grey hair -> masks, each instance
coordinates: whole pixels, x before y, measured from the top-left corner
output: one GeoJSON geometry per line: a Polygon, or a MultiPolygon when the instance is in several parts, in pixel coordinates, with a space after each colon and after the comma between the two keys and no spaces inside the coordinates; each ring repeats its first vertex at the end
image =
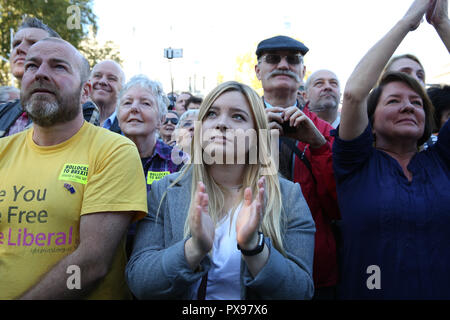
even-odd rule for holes
{"type": "Polygon", "coordinates": [[[176,129],[180,127],[181,125],[189,116],[194,115],[195,115],[197,121],[198,120],[199,110],[200,109],[191,109],[184,112],[179,119],[179,120],[175,128],[176,129]]]}
{"type": "Polygon", "coordinates": [[[81,81],[83,84],[89,80],[90,72],[90,65],[87,59],[80,53],[80,75],[81,81]]]}
{"type": "Polygon", "coordinates": [[[129,80],[125,85],[120,92],[119,96],[117,110],[120,106],[120,102],[122,98],[130,88],[137,86],[150,91],[153,95],[156,101],[158,107],[158,111],[161,121],[163,121],[166,114],[167,114],[168,106],[170,102],[163,90],[163,88],[160,82],[149,79],[146,75],[136,75],[129,80]]]}
{"type": "Polygon", "coordinates": [[[25,17],[20,25],[17,30],[18,31],[28,28],[34,28],[41,29],[45,31],[49,34],[49,37],[61,38],[61,36],[55,31],[39,19],[34,17],[25,17]]]}
{"type": "Polygon", "coordinates": [[[0,104],[2,104],[7,102],[11,99],[9,97],[11,92],[20,93],[20,90],[14,87],[10,86],[0,86],[0,104]]]}

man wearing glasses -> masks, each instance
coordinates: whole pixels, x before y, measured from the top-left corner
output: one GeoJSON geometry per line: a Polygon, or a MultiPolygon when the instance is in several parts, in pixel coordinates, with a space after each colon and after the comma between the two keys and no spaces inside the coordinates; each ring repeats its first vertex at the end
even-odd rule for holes
{"type": "Polygon", "coordinates": [[[261,41],[258,45],[256,52],[258,60],[255,70],[257,77],[262,83],[264,94],[263,100],[265,104],[270,128],[278,130],[280,134],[280,172],[287,178],[301,185],[302,192],[308,204],[316,225],[315,246],[313,274],[316,290],[314,299],[334,299],[338,275],[336,244],[332,227],[333,221],[340,218],[338,209],[335,184],[332,167],[331,147],[332,139],[329,131],[334,129],[326,122],[320,119],[298,100],[298,90],[303,81],[306,69],[304,63],[303,58],[309,49],[302,43],[287,36],[278,36],[261,41]]]}

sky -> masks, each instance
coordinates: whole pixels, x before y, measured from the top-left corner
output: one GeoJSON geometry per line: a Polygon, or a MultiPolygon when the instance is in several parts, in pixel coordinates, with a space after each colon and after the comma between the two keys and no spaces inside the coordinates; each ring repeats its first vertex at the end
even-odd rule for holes
{"type": "MultiPolygon", "coordinates": [[[[98,18],[99,31],[97,37],[100,42],[111,40],[117,44],[124,62],[123,66],[127,79],[137,74],[143,74],[162,83],[166,93],[171,91],[171,73],[174,80],[174,91],[197,90],[200,95],[204,95],[217,85],[217,77],[220,72],[223,81],[235,79],[237,67],[236,58],[248,54],[254,54],[258,43],[262,40],[277,35],[286,35],[302,41],[310,50],[305,57],[305,64],[308,71],[330,69],[337,74],[342,88],[358,62],[371,47],[388,32],[405,13],[413,0],[379,0],[375,1],[361,0],[226,0],[190,0],[149,0],[94,0],[94,11],[98,18]],[[164,58],[164,48],[183,49],[183,58],[168,60],[164,58]]],[[[428,83],[450,83],[450,61],[448,52],[432,26],[425,21],[416,31],[409,33],[395,54],[411,53],[416,55],[424,66],[428,83]]]]}

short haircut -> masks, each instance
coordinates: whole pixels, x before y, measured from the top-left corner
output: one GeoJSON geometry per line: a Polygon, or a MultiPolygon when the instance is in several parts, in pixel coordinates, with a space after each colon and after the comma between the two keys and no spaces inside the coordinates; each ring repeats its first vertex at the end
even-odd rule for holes
{"type": "Polygon", "coordinates": [[[374,116],[379,100],[386,85],[393,82],[401,82],[405,84],[420,96],[423,102],[423,108],[425,112],[425,124],[424,133],[417,143],[418,147],[422,145],[430,138],[434,125],[434,121],[433,117],[434,111],[433,105],[430,100],[424,88],[417,80],[405,73],[399,72],[387,72],[381,78],[377,87],[372,90],[367,99],[367,110],[370,123],[373,129],[374,116]]]}
{"type": "Polygon", "coordinates": [[[181,92],[177,97],[178,97],[184,94],[189,95],[191,98],[193,96],[190,92],[184,91],[185,92],[181,92]]]}
{"type": "Polygon", "coordinates": [[[198,104],[200,105],[202,103],[203,99],[199,97],[195,96],[191,96],[186,102],[185,106],[186,106],[187,109],[190,103],[198,104]]]}
{"type": "Polygon", "coordinates": [[[440,130],[442,114],[446,111],[450,109],[450,85],[437,85],[429,88],[427,92],[435,110],[434,114],[434,118],[435,126],[434,131],[437,132],[440,130]]]}
{"type": "MultiPolygon", "coordinates": [[[[337,75],[332,71],[327,69],[321,69],[312,73],[308,78],[305,84],[304,85],[303,91],[308,91],[314,80],[314,76],[316,76],[318,72],[320,72],[325,71],[330,73],[334,75],[340,87],[340,83],[338,77],[337,79],[337,75]]],[[[299,90],[301,90],[301,86],[300,85],[299,90]]]]}
{"type": "Polygon", "coordinates": [[[121,65],[116,61],[115,60],[107,59],[108,60],[103,60],[94,65],[89,76],[89,77],[93,77],[94,70],[96,66],[105,62],[109,62],[114,64],[115,65],[116,65],[119,70],[119,81],[122,88],[125,85],[126,81],[126,77],[121,65]]]}
{"type": "Polygon", "coordinates": [[[88,60],[71,44],[67,41],[61,38],[50,37],[39,40],[38,42],[43,41],[49,41],[63,43],[67,44],[71,47],[73,48],[77,55],[79,60],[78,62],[79,66],[79,71],[81,84],[83,84],[89,80],[90,70],[90,66],[88,60]]]}
{"type": "Polygon", "coordinates": [[[88,81],[90,76],[90,65],[88,60],[80,53],[80,61],[81,59],[80,68],[80,74],[81,82],[84,83],[88,81]]]}
{"type": "Polygon", "coordinates": [[[41,29],[45,31],[49,34],[49,37],[61,38],[61,36],[55,31],[47,25],[43,23],[40,19],[33,17],[25,17],[22,22],[19,26],[17,30],[17,31],[28,28],[36,28],[41,29]]]}
{"type": "Polygon", "coordinates": [[[172,110],[168,110],[167,113],[168,115],[169,113],[175,115],[177,118],[178,120],[179,116],[178,113],[172,110]]]}
{"type": "Polygon", "coordinates": [[[198,120],[199,110],[200,109],[190,109],[192,110],[188,110],[181,115],[177,124],[176,127],[177,128],[181,127],[181,125],[187,118],[191,116],[195,116],[196,119],[194,120],[196,121],[198,120]]]}
{"type": "Polygon", "coordinates": [[[118,100],[118,107],[119,109],[122,98],[130,88],[137,86],[150,91],[153,95],[156,101],[158,109],[159,117],[162,122],[167,112],[167,107],[169,103],[169,100],[163,90],[161,83],[150,79],[144,75],[136,75],[129,80],[125,85],[120,92],[118,100]]]}

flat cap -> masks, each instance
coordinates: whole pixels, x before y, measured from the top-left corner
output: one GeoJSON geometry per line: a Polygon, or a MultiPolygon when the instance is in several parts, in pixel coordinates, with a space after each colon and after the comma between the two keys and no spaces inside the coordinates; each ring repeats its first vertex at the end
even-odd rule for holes
{"type": "Polygon", "coordinates": [[[257,47],[256,54],[258,58],[266,51],[287,50],[300,52],[303,56],[310,50],[303,43],[292,38],[285,36],[276,36],[271,38],[263,40],[259,43],[257,47]]]}

